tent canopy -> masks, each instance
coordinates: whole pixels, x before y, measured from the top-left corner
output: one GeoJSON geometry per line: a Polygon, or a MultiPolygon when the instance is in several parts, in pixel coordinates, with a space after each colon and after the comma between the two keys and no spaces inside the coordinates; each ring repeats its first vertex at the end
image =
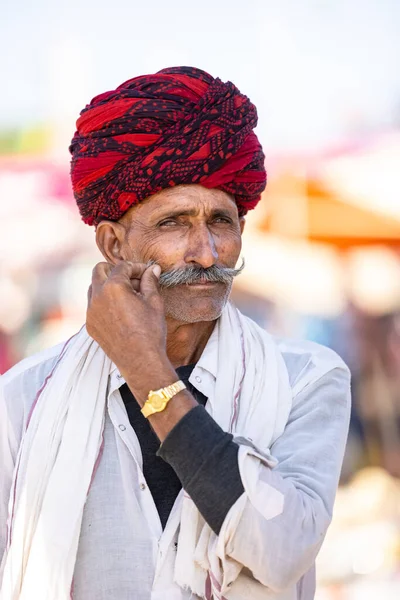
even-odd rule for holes
{"type": "Polygon", "coordinates": [[[266,211],[259,225],[261,230],[289,237],[300,238],[327,243],[339,248],[382,244],[400,248],[400,220],[359,205],[333,192],[322,182],[315,179],[307,178],[289,173],[282,175],[270,183],[265,199],[265,205],[266,211]]]}

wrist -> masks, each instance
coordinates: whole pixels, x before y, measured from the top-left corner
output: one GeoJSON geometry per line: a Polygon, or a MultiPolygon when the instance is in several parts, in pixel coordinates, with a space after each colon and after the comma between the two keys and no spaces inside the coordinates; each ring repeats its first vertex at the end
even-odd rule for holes
{"type": "Polygon", "coordinates": [[[149,360],[145,368],[127,373],[124,377],[127,384],[140,406],[142,407],[146,401],[151,390],[155,391],[173,384],[180,379],[168,359],[166,360],[149,360]]]}

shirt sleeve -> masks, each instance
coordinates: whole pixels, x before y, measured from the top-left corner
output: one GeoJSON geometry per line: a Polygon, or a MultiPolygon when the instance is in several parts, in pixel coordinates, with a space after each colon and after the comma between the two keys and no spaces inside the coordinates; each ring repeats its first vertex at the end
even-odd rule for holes
{"type": "MultiPolygon", "coordinates": [[[[217,553],[222,565],[222,571],[227,574],[222,583],[221,594],[226,593],[234,582],[230,578],[233,572],[239,574],[242,568],[250,572],[255,581],[276,593],[280,593],[298,581],[313,565],[331,520],[334,501],[338,484],[348,431],[350,412],[350,374],[344,364],[326,372],[300,390],[293,400],[293,406],[284,432],[271,447],[268,455],[259,453],[252,443],[244,439],[238,440],[237,466],[244,491],[230,507],[220,527],[213,530],[218,533],[217,553]]],[[[201,447],[194,430],[190,431],[199,455],[203,452],[204,462],[189,454],[188,462],[178,456],[181,447],[179,431],[172,430],[173,437],[166,439],[160,452],[192,487],[189,493],[195,503],[199,501],[205,516],[212,514],[205,510],[203,497],[208,496],[206,503],[210,506],[219,501],[221,492],[215,467],[208,459],[210,448],[204,440],[201,447]]],[[[226,448],[235,442],[214,430],[211,455],[219,449],[226,448]]],[[[195,411],[202,421],[197,407],[187,417],[186,425],[195,420],[195,411]]],[[[204,420],[201,425],[211,431],[212,427],[204,420]]],[[[233,467],[233,457],[225,463],[233,467]]],[[[218,458],[223,465],[223,450],[218,458]]],[[[238,492],[240,486],[231,486],[238,492]]],[[[188,434],[184,430],[183,439],[188,434]]]]}
{"type": "Polygon", "coordinates": [[[173,467],[185,490],[190,496],[209,526],[218,534],[225,518],[231,507],[244,492],[238,465],[238,456],[239,446],[234,442],[231,434],[224,432],[206,411],[203,406],[199,405],[187,413],[170,432],[161,446],[157,454],[173,467]]]}
{"type": "MultiPolygon", "coordinates": [[[[347,439],[350,414],[350,373],[344,365],[333,369],[309,385],[296,396],[284,434],[270,447],[270,457],[262,456],[248,446],[240,445],[238,456],[239,469],[245,490],[244,494],[229,511],[219,534],[217,554],[222,562],[224,572],[233,572],[229,567],[230,561],[250,570],[255,580],[276,593],[280,593],[298,581],[313,565],[330,523],[347,439]]],[[[227,591],[232,582],[224,580],[221,589],[227,591]]]]}

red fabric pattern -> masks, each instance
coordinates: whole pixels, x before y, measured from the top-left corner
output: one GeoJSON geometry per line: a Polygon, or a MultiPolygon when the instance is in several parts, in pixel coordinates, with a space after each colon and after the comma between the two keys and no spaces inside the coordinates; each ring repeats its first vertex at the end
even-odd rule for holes
{"type": "Polygon", "coordinates": [[[77,130],[71,143],[71,178],[75,197],[83,220],[90,225],[97,225],[102,219],[117,220],[132,206],[161,190],[174,185],[196,183],[209,188],[218,188],[234,195],[240,216],[255,207],[266,184],[263,149],[252,129],[258,124],[255,106],[230,82],[225,83],[198,69],[187,67],[176,67],[163,70],[155,74],[137,77],[122,84],[115,90],[100,94],[82,111],[77,123],[77,130]]]}

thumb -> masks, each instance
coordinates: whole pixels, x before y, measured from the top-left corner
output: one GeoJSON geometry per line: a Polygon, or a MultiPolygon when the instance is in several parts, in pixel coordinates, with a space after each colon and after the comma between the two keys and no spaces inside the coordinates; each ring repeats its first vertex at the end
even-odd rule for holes
{"type": "Polygon", "coordinates": [[[152,265],[145,270],[140,281],[140,291],[142,295],[146,297],[155,293],[158,295],[159,291],[159,286],[158,281],[161,271],[161,266],[157,265],[152,265]]]}

